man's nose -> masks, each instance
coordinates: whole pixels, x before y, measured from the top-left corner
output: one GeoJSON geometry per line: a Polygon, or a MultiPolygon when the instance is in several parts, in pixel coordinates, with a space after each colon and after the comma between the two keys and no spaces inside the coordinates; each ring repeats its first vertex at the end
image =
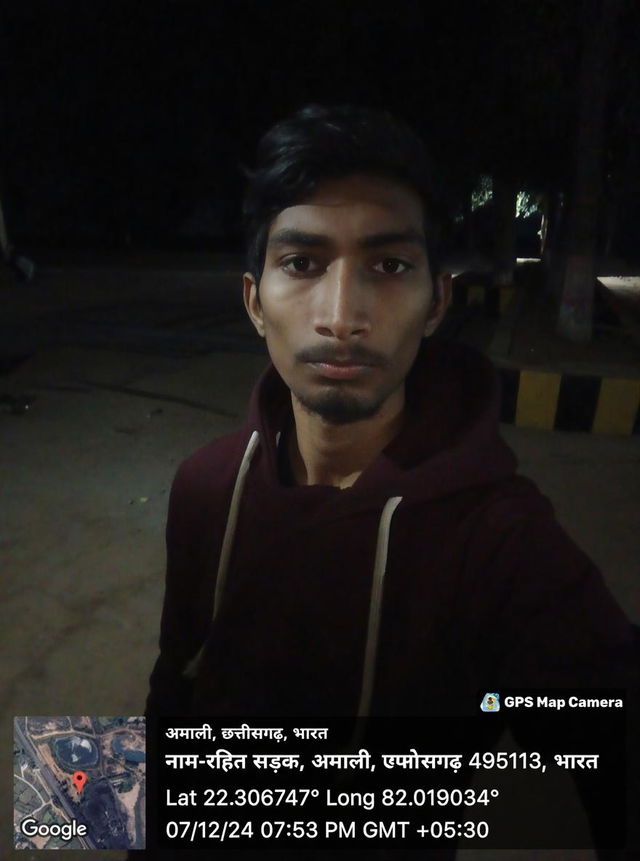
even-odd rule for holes
{"type": "Polygon", "coordinates": [[[337,261],[327,268],[326,274],[316,286],[317,294],[317,303],[315,309],[315,329],[318,334],[342,340],[358,335],[367,334],[371,328],[369,303],[370,295],[361,273],[355,264],[337,261]]]}

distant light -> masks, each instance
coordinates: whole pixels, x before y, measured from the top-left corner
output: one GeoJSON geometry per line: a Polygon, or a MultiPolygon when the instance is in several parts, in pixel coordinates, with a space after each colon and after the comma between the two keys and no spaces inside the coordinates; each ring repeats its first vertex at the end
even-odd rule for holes
{"type": "Polygon", "coordinates": [[[640,276],[611,275],[605,276],[600,274],[597,279],[608,288],[615,290],[640,290],[640,276]]]}

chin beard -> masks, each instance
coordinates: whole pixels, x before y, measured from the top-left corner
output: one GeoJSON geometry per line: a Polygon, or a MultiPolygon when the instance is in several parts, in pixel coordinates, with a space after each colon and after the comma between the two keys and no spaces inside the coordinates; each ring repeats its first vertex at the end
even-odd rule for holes
{"type": "Polygon", "coordinates": [[[296,394],[297,399],[307,412],[317,415],[330,424],[341,425],[353,423],[371,418],[378,412],[382,402],[364,403],[346,392],[332,391],[312,399],[296,394]]]}

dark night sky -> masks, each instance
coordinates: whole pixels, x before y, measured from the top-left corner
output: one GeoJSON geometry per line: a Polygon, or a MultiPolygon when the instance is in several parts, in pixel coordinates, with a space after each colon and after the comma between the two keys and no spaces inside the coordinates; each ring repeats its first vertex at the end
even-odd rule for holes
{"type": "MultiPolygon", "coordinates": [[[[180,228],[208,205],[220,206],[226,233],[233,233],[242,185],[238,162],[251,162],[258,135],[272,123],[308,101],[356,102],[387,107],[405,118],[424,135],[443,170],[454,203],[480,172],[509,174],[534,189],[566,184],[573,142],[581,32],[580,3],[549,0],[450,2],[439,5],[397,0],[377,12],[369,2],[195,2],[96,0],[12,0],[4,6],[2,25],[2,78],[3,139],[0,184],[9,229],[26,240],[95,246],[121,243],[128,232],[140,244],[179,239],[180,228]]],[[[628,130],[634,126],[639,92],[627,82],[637,68],[633,29],[639,16],[628,3],[617,46],[610,106],[614,119],[609,158],[628,169],[628,130]]]]}

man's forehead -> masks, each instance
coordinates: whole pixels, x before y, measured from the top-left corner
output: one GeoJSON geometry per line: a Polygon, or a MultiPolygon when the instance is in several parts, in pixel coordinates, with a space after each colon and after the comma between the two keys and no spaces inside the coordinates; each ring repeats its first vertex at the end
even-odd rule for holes
{"type": "Polygon", "coordinates": [[[423,222],[422,204],[417,194],[410,189],[392,181],[354,177],[349,179],[323,182],[308,199],[284,209],[272,220],[269,232],[269,239],[286,235],[288,229],[295,229],[309,233],[319,232],[325,234],[332,225],[346,226],[365,235],[374,233],[405,234],[415,233],[422,234],[423,222]]]}

